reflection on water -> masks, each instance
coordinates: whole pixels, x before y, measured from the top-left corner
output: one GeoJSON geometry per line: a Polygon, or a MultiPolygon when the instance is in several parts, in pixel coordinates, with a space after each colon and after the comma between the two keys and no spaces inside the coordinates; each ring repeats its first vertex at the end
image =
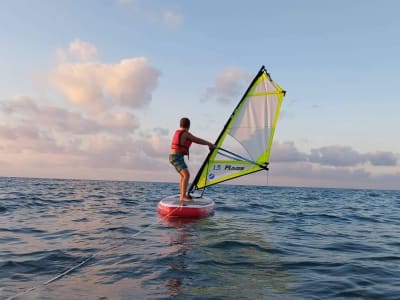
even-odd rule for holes
{"type": "Polygon", "coordinates": [[[244,228],[235,228],[235,223],[221,219],[217,221],[211,218],[201,219],[202,220],[170,219],[166,222],[173,230],[168,230],[168,236],[170,240],[169,246],[177,250],[170,256],[169,271],[166,279],[167,295],[171,297],[176,296],[185,296],[189,298],[199,296],[212,299],[219,298],[262,299],[268,295],[273,296],[287,291],[287,286],[292,279],[289,273],[281,268],[279,257],[279,251],[270,244],[264,241],[262,235],[244,228]]]}
{"type": "MultiPolygon", "coordinates": [[[[176,257],[174,261],[169,265],[172,271],[172,274],[184,272],[188,267],[185,261],[187,252],[191,246],[187,240],[187,233],[184,227],[180,227],[182,228],[177,228],[177,234],[171,242],[172,246],[177,247],[176,257]]],[[[186,278],[176,277],[172,277],[168,279],[166,286],[168,290],[169,296],[177,296],[181,294],[181,287],[183,282],[186,278]]]]}
{"type": "Polygon", "coordinates": [[[160,217],[162,222],[171,229],[167,233],[169,241],[167,246],[174,249],[173,253],[170,257],[168,264],[168,270],[164,273],[169,274],[166,280],[166,292],[167,296],[174,297],[182,295],[182,286],[188,282],[191,278],[186,278],[186,271],[189,267],[190,262],[187,262],[187,254],[194,245],[193,240],[193,231],[195,224],[200,220],[195,218],[184,218],[160,217]]]}

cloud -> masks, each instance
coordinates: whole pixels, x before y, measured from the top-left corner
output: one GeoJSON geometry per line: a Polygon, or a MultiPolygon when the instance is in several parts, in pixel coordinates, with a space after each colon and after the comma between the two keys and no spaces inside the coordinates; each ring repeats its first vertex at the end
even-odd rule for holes
{"type": "Polygon", "coordinates": [[[13,114],[20,114],[29,113],[33,114],[37,112],[37,105],[32,101],[31,97],[22,95],[14,96],[11,100],[7,100],[0,102],[0,112],[4,114],[6,116],[13,114]]]}
{"type": "Polygon", "coordinates": [[[53,106],[47,106],[45,105],[41,106],[28,96],[18,96],[4,103],[2,107],[0,107],[0,113],[3,113],[5,119],[9,120],[10,123],[28,126],[32,126],[32,128],[40,129],[41,128],[46,131],[60,131],[76,133],[91,133],[95,131],[96,125],[94,121],[83,117],[78,113],[69,111],[65,109],[53,106]]]}
{"type": "Polygon", "coordinates": [[[169,135],[169,130],[164,128],[156,127],[158,128],[154,128],[155,135],[156,134],[161,136],[165,136],[169,135]]]}
{"type": "Polygon", "coordinates": [[[3,141],[2,146],[4,147],[5,144],[4,141],[9,140],[9,141],[21,139],[22,140],[37,140],[39,137],[38,131],[34,128],[30,126],[18,126],[0,125],[0,137],[3,141]]]}
{"type": "Polygon", "coordinates": [[[9,124],[14,124],[14,126],[19,126],[23,125],[28,128],[31,126],[37,130],[43,132],[60,134],[63,133],[69,133],[79,135],[83,135],[101,133],[125,134],[134,132],[139,127],[139,123],[136,117],[132,114],[128,112],[122,112],[118,111],[101,113],[94,116],[86,116],[80,112],[73,111],[59,107],[47,105],[39,105],[40,101],[36,101],[28,96],[17,96],[10,100],[0,103],[0,112],[3,116],[3,120],[7,120],[9,124]]]}
{"type": "Polygon", "coordinates": [[[110,133],[115,134],[120,134],[124,135],[133,133],[140,127],[139,121],[136,116],[128,112],[122,112],[116,111],[118,112],[107,112],[97,115],[94,120],[95,120],[99,130],[110,133]]]}
{"type": "Polygon", "coordinates": [[[394,153],[390,152],[384,152],[380,151],[380,152],[371,153],[367,154],[367,157],[371,164],[375,166],[396,166],[399,160],[399,156],[394,153]]]}
{"type": "Polygon", "coordinates": [[[284,162],[308,162],[322,166],[341,167],[351,167],[360,166],[369,163],[375,166],[398,166],[399,154],[391,152],[384,152],[380,151],[373,153],[364,153],[358,152],[348,146],[341,146],[337,145],[311,149],[310,153],[300,151],[293,142],[274,142],[271,153],[271,161],[284,162]]]}
{"type": "Polygon", "coordinates": [[[393,189],[399,189],[400,173],[391,173],[375,174],[360,167],[355,168],[326,166],[307,162],[286,162],[282,163],[272,163],[270,170],[269,181],[271,185],[300,186],[344,188],[393,189]]]}
{"type": "Polygon", "coordinates": [[[75,63],[63,62],[57,65],[56,69],[50,74],[49,80],[51,84],[62,92],[70,103],[84,109],[90,113],[97,113],[115,107],[123,107],[133,109],[142,108],[152,100],[152,93],[156,88],[158,83],[159,71],[151,67],[145,57],[125,59],[116,64],[105,64],[98,62],[81,62],[75,63]]]}
{"type": "Polygon", "coordinates": [[[297,178],[299,182],[306,179],[308,180],[321,181],[338,182],[342,181],[351,180],[363,178],[364,179],[369,178],[370,173],[366,171],[361,168],[354,169],[348,168],[338,168],[315,164],[308,162],[285,162],[278,165],[274,165],[274,169],[271,170],[278,175],[283,175],[295,178],[297,178]]]}
{"type": "Polygon", "coordinates": [[[311,162],[329,166],[345,167],[361,165],[369,162],[371,164],[375,166],[396,166],[399,159],[399,155],[392,152],[384,152],[380,151],[373,153],[361,153],[354,150],[348,146],[327,146],[319,148],[315,149],[312,149],[309,157],[309,161],[311,162]]]}
{"type": "Polygon", "coordinates": [[[81,144],[79,154],[83,158],[82,165],[98,168],[115,168],[137,170],[161,170],[160,167],[166,168],[168,164],[169,139],[161,138],[156,135],[151,135],[142,138],[138,137],[92,136],[87,139],[81,144]]]}
{"type": "Polygon", "coordinates": [[[329,146],[316,149],[312,149],[309,157],[309,161],[323,165],[340,166],[354,166],[360,164],[365,163],[367,159],[366,159],[365,155],[359,153],[348,146],[329,146]]]}
{"type": "Polygon", "coordinates": [[[0,150],[3,158],[8,157],[11,166],[30,167],[39,167],[39,165],[68,167],[72,165],[91,168],[102,168],[148,170],[165,169],[168,164],[168,155],[170,139],[167,129],[159,128],[146,131],[146,135],[134,134],[139,127],[139,123],[135,116],[125,111],[106,112],[93,116],[59,107],[48,105],[44,105],[39,101],[27,96],[18,96],[0,103],[0,150]],[[17,153],[21,159],[14,159],[17,153]]]}
{"type": "Polygon", "coordinates": [[[68,48],[66,49],[61,49],[57,50],[56,54],[59,61],[77,60],[80,61],[88,61],[96,58],[97,56],[97,49],[93,44],[79,40],[80,39],[76,39],[71,42],[70,43],[68,48]]]}
{"type": "Polygon", "coordinates": [[[46,132],[42,132],[30,124],[23,124],[21,125],[0,125],[0,139],[1,149],[2,155],[6,154],[27,153],[52,153],[50,152],[60,153],[64,152],[60,146],[57,143],[54,137],[46,132]]]}
{"type": "Polygon", "coordinates": [[[233,100],[237,101],[237,99],[241,97],[244,92],[244,87],[248,84],[250,77],[246,72],[238,68],[229,68],[218,75],[215,82],[213,86],[207,89],[203,98],[202,97],[202,101],[206,101],[210,99],[214,99],[221,103],[229,103],[233,100]]]}
{"type": "Polygon", "coordinates": [[[21,168],[44,165],[51,167],[69,167],[73,165],[81,167],[96,168],[123,169],[129,170],[137,172],[140,170],[168,170],[168,164],[169,138],[163,138],[156,135],[152,135],[142,138],[129,135],[115,135],[101,134],[77,135],[55,134],[50,131],[45,131],[40,128],[24,126],[10,126],[0,125],[0,149],[3,158],[8,157],[12,165],[17,166],[21,168]],[[24,157],[27,160],[14,159],[18,154],[21,159],[24,157]]]}
{"type": "Polygon", "coordinates": [[[165,160],[167,160],[169,151],[170,144],[170,140],[165,138],[161,138],[156,135],[152,135],[154,136],[149,137],[146,139],[141,141],[142,145],[141,150],[142,148],[143,152],[152,157],[165,158],[165,160]]]}
{"type": "Polygon", "coordinates": [[[67,169],[72,172],[71,166],[82,168],[107,168],[115,170],[123,169],[128,171],[165,169],[168,162],[169,137],[167,129],[157,128],[149,132],[144,138],[138,131],[141,123],[132,111],[142,109],[151,101],[153,92],[158,84],[159,71],[151,67],[147,59],[143,57],[123,59],[115,64],[108,64],[97,61],[97,48],[92,44],[76,39],[65,49],[58,49],[57,54],[59,59],[55,67],[49,74],[49,82],[64,95],[68,105],[53,105],[61,99],[53,98],[51,103],[40,98],[22,95],[0,101],[0,150],[4,161],[9,163],[6,170],[2,170],[2,175],[11,174],[19,175],[30,174],[52,174],[52,168],[57,175],[63,172],[56,170],[67,169]]]}
{"type": "Polygon", "coordinates": [[[308,155],[298,150],[295,145],[294,142],[275,142],[273,145],[271,152],[271,161],[287,162],[306,161],[308,160],[308,155]]]}
{"type": "MultiPolygon", "coordinates": [[[[276,165],[277,171],[277,175],[288,183],[285,185],[302,186],[319,186],[326,187],[359,188],[372,187],[372,179],[370,173],[361,168],[353,169],[340,167],[342,168],[324,166],[301,161],[300,163],[288,164],[288,163],[276,165]]],[[[274,175],[275,169],[272,169],[274,175]]]]}

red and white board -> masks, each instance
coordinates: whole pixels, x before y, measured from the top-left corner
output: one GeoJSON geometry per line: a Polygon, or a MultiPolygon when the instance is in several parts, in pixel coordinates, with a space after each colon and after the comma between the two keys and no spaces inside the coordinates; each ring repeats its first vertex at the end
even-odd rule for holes
{"type": "Polygon", "coordinates": [[[196,218],[200,218],[208,216],[214,214],[215,205],[214,201],[208,198],[204,197],[193,197],[192,201],[182,203],[180,200],[180,194],[174,195],[163,198],[158,204],[157,208],[160,215],[167,217],[173,217],[196,218]]]}

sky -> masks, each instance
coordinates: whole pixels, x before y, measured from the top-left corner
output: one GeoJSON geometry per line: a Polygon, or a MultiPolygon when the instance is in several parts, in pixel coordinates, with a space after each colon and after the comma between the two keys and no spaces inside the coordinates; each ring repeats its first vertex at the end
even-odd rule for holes
{"type": "MultiPolygon", "coordinates": [[[[265,65],[272,78],[287,92],[275,134],[270,163],[270,171],[247,176],[232,183],[266,185],[347,188],[400,189],[399,93],[396,88],[400,86],[400,20],[398,16],[400,2],[393,0],[346,0],[328,1],[312,0],[202,1],[118,0],[56,1],[2,0],[0,8],[0,176],[178,182],[178,175],[168,161],[171,138],[182,116],[191,118],[191,133],[213,143],[260,66],[265,65]]],[[[207,147],[193,144],[188,165],[193,178],[207,153],[207,147]]]]}

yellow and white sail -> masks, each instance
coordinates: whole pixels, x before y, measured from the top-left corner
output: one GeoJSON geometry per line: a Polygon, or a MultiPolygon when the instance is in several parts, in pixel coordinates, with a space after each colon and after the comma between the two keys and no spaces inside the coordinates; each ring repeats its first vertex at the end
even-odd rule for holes
{"type": "Polygon", "coordinates": [[[234,110],[227,122],[224,128],[215,142],[216,148],[210,152],[197,174],[190,188],[190,192],[212,185],[263,170],[268,170],[269,159],[273,138],[285,92],[278,84],[273,81],[263,66],[253,80],[242,98],[234,110]]]}

